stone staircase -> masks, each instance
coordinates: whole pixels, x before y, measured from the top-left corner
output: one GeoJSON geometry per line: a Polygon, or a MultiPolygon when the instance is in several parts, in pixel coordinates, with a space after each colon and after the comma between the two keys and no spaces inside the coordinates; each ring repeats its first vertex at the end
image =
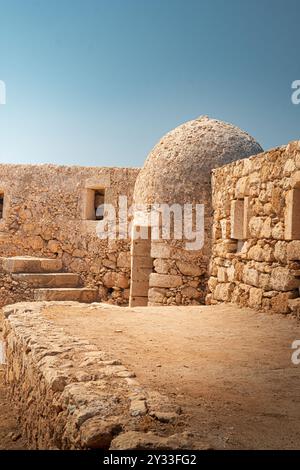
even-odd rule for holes
{"type": "Polygon", "coordinates": [[[75,301],[89,303],[97,301],[97,289],[86,288],[80,287],[80,279],[78,274],[61,272],[62,268],[61,260],[57,259],[51,259],[25,256],[19,257],[1,258],[2,271],[10,274],[14,280],[27,285],[33,289],[34,296],[34,300],[39,301],[75,301]]]}

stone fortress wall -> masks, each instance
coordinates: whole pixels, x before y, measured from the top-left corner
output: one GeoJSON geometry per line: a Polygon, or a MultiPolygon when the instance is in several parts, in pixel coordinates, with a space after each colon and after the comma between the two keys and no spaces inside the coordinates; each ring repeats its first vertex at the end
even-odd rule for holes
{"type": "MultiPolygon", "coordinates": [[[[119,195],[128,196],[128,204],[132,204],[132,195],[135,181],[139,170],[123,168],[106,168],[46,165],[9,165],[1,164],[0,169],[0,195],[1,199],[0,212],[0,253],[1,261],[6,257],[30,255],[42,258],[51,258],[59,260],[63,272],[78,274],[81,286],[97,288],[98,299],[123,304],[128,302],[130,277],[130,240],[100,240],[96,234],[96,225],[93,194],[97,191],[104,192],[106,203],[110,203],[117,208],[119,195]]],[[[16,280],[2,268],[0,274],[0,305],[33,299],[33,292],[29,285],[16,280]]]]}
{"type": "MultiPolygon", "coordinates": [[[[143,169],[109,168],[44,165],[0,165],[0,306],[26,300],[59,300],[102,301],[133,306],[185,305],[224,302],[232,302],[256,308],[284,313],[300,310],[299,288],[300,284],[300,218],[297,211],[300,206],[300,143],[296,142],[264,153],[259,145],[251,136],[232,125],[204,116],[184,124],[167,134],[149,154],[143,169]],[[204,246],[199,250],[185,250],[185,241],[172,238],[168,240],[114,239],[100,239],[96,234],[95,205],[102,200],[115,208],[118,216],[119,196],[127,196],[128,208],[133,203],[149,208],[156,204],[204,204],[204,246]],[[28,270],[12,265],[11,257],[36,256],[38,260],[24,262],[28,270]],[[77,292],[60,293],[60,287],[77,292]],[[39,272],[37,268],[42,262],[45,266],[39,272]]],[[[129,216],[135,230],[150,230],[135,223],[135,212],[129,216]]]]}
{"type": "Polygon", "coordinates": [[[250,158],[231,163],[213,171],[213,192],[212,196],[214,212],[213,245],[209,284],[210,293],[207,297],[207,303],[231,302],[244,306],[281,313],[299,312],[300,306],[299,290],[300,282],[300,142],[296,141],[282,147],[274,149],[250,158]]]}

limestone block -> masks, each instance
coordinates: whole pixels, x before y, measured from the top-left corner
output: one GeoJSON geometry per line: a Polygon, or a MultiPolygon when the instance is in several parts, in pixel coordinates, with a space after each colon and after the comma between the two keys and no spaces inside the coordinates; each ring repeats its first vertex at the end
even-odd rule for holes
{"type": "MultiPolygon", "coordinates": [[[[291,311],[295,314],[299,315],[300,313],[300,298],[294,298],[296,299],[292,299],[288,300],[288,306],[291,311]]],[[[300,160],[299,158],[299,162],[300,164],[300,160]]]]}
{"type": "Polygon", "coordinates": [[[111,185],[111,175],[109,174],[104,174],[96,177],[90,178],[88,178],[85,182],[85,188],[94,189],[100,189],[109,188],[111,185]]]}
{"type": "Polygon", "coordinates": [[[263,273],[259,275],[259,284],[261,288],[267,290],[271,288],[270,277],[271,277],[270,274],[263,273]]]}
{"type": "Polygon", "coordinates": [[[294,292],[283,292],[285,293],[280,293],[275,296],[271,298],[270,303],[272,311],[276,313],[282,314],[289,313],[290,309],[289,304],[290,300],[294,298],[297,294],[294,292]]]}
{"type": "Polygon", "coordinates": [[[300,171],[295,171],[291,176],[290,180],[290,184],[292,188],[299,188],[300,186],[300,171]]]}
{"type": "Polygon", "coordinates": [[[287,245],[287,259],[290,260],[300,260],[300,240],[294,240],[287,245]]]}
{"type": "Polygon", "coordinates": [[[135,239],[137,240],[132,240],[131,249],[131,254],[134,256],[148,256],[150,255],[151,241],[150,239],[135,239]]]}
{"type": "Polygon", "coordinates": [[[241,262],[236,262],[234,266],[235,272],[235,280],[239,281],[241,282],[243,278],[244,266],[245,265],[241,262]]]}
{"type": "Polygon", "coordinates": [[[136,297],[148,297],[149,281],[136,281],[131,283],[131,296],[136,297]]]}
{"type": "Polygon", "coordinates": [[[255,288],[254,287],[250,289],[249,298],[249,306],[253,308],[260,308],[262,303],[262,301],[263,289],[255,288]]]}
{"type": "Polygon", "coordinates": [[[282,267],[277,267],[272,270],[270,282],[271,286],[272,289],[278,291],[291,291],[289,290],[297,289],[300,285],[300,279],[298,279],[291,275],[290,271],[288,268],[282,267]]]}
{"type": "Polygon", "coordinates": [[[250,184],[250,180],[249,177],[245,176],[246,177],[242,177],[237,181],[236,185],[235,194],[235,198],[238,199],[245,198],[243,197],[249,195],[250,184]]]}
{"type": "Polygon", "coordinates": [[[152,268],[143,268],[139,267],[141,268],[137,268],[131,272],[131,278],[132,282],[139,281],[148,281],[149,279],[149,277],[152,272],[152,268]]]}
{"type": "Polygon", "coordinates": [[[250,197],[245,197],[244,200],[244,210],[243,229],[243,239],[247,239],[250,238],[249,223],[250,220],[252,216],[252,205],[251,207],[252,202],[252,198],[250,197]]]}
{"type": "MultiPolygon", "coordinates": [[[[278,241],[275,246],[274,252],[274,256],[276,260],[284,264],[287,262],[288,256],[287,251],[288,253],[288,246],[289,246],[286,242],[282,241],[278,241]]],[[[300,259],[300,242],[299,244],[299,261],[300,259]]]]}
{"type": "MultiPolygon", "coordinates": [[[[158,450],[173,449],[186,449],[191,448],[191,437],[188,436],[187,433],[175,434],[171,436],[167,437],[162,437],[152,432],[143,433],[145,432],[128,431],[120,434],[113,440],[111,445],[110,450],[129,450],[154,449],[158,450]]],[[[206,444],[203,449],[210,447],[206,444]]]]}
{"type": "Polygon", "coordinates": [[[117,259],[117,266],[123,268],[130,268],[131,264],[131,260],[130,253],[129,251],[125,252],[120,252],[117,259]]]}
{"type": "Polygon", "coordinates": [[[196,288],[189,286],[185,286],[181,291],[182,296],[183,296],[189,299],[200,299],[202,295],[196,288]]]}
{"type": "Polygon", "coordinates": [[[167,274],[169,271],[171,267],[171,264],[169,260],[163,259],[155,259],[153,265],[154,263],[154,268],[157,273],[162,274],[167,274]]]}
{"type": "Polygon", "coordinates": [[[12,274],[12,278],[16,281],[25,283],[29,286],[32,286],[36,288],[43,287],[56,288],[63,287],[77,287],[79,282],[79,275],[71,273],[18,273],[16,274],[12,274]]]}
{"type": "Polygon", "coordinates": [[[217,278],[213,277],[210,277],[208,281],[208,290],[209,288],[210,292],[213,292],[218,284],[218,282],[217,278]]]}
{"type": "Polygon", "coordinates": [[[143,307],[148,305],[148,297],[144,297],[132,296],[130,299],[129,307],[143,307]]]}
{"type": "Polygon", "coordinates": [[[295,163],[293,159],[288,159],[285,164],[283,169],[283,173],[285,176],[289,176],[291,173],[295,171],[296,167],[295,163]]]}
{"type": "Polygon", "coordinates": [[[272,232],[272,238],[276,239],[277,240],[284,240],[285,236],[284,237],[285,233],[284,226],[282,222],[279,222],[273,227],[272,232]]]}
{"type": "Polygon", "coordinates": [[[217,221],[213,223],[212,234],[213,239],[220,239],[222,236],[221,226],[219,221],[217,221]]]}
{"type": "Polygon", "coordinates": [[[260,217],[256,217],[254,216],[250,218],[249,223],[249,233],[251,237],[256,238],[260,238],[262,228],[264,221],[264,219],[260,217]]]}
{"type": "Polygon", "coordinates": [[[122,425],[116,421],[106,421],[97,416],[87,420],[81,425],[80,430],[80,436],[83,447],[90,449],[108,449],[114,437],[122,431],[122,425]]]}
{"type": "Polygon", "coordinates": [[[173,288],[180,287],[182,284],[182,280],[181,276],[175,275],[169,275],[153,273],[151,274],[150,275],[149,282],[149,286],[152,287],[173,288]]]}
{"type": "Polygon", "coordinates": [[[275,214],[280,215],[284,207],[285,202],[284,198],[284,194],[281,188],[277,187],[274,187],[271,192],[271,202],[272,208],[275,214]]]}
{"type": "Polygon", "coordinates": [[[263,247],[258,245],[254,245],[254,246],[250,248],[247,254],[247,259],[252,260],[259,261],[263,261],[264,259],[264,252],[263,247]]]}
{"type": "Polygon", "coordinates": [[[232,265],[228,268],[227,269],[227,273],[228,281],[231,282],[235,281],[236,278],[235,277],[236,271],[234,266],[232,265]]]}
{"type": "Polygon", "coordinates": [[[124,273],[118,273],[110,271],[106,273],[103,277],[103,283],[106,287],[111,288],[115,287],[124,288],[128,288],[129,284],[128,276],[124,273]]]}
{"type": "Polygon", "coordinates": [[[179,270],[183,275],[190,276],[199,276],[204,273],[204,269],[199,266],[195,264],[190,263],[183,261],[177,261],[176,264],[179,270]]]}
{"type": "Polygon", "coordinates": [[[154,258],[163,258],[169,259],[171,256],[171,248],[165,243],[161,242],[157,242],[153,241],[151,245],[151,257],[154,258]]]}
{"type": "Polygon", "coordinates": [[[81,204],[82,212],[82,219],[85,220],[96,220],[95,209],[95,205],[94,201],[95,197],[95,191],[92,189],[85,188],[82,192],[82,206],[81,204]]]}
{"type": "Polygon", "coordinates": [[[231,224],[229,219],[224,219],[220,220],[221,235],[222,239],[227,239],[231,237],[231,224]]]}
{"type": "Polygon", "coordinates": [[[272,262],[274,259],[273,248],[269,245],[265,243],[261,242],[258,242],[262,244],[259,244],[255,245],[250,248],[247,254],[247,259],[249,259],[261,262],[272,262]]]}
{"type": "Polygon", "coordinates": [[[53,253],[58,253],[62,251],[62,249],[60,243],[56,240],[49,240],[47,246],[49,250],[53,253]]]}
{"type": "Polygon", "coordinates": [[[245,266],[243,272],[243,282],[249,285],[256,286],[254,287],[259,287],[259,273],[256,269],[250,268],[247,266],[245,266]]]}
{"type": "Polygon", "coordinates": [[[168,292],[164,289],[156,288],[150,288],[148,292],[148,298],[150,302],[159,303],[163,303],[163,301],[166,296],[166,292],[168,292]]]}
{"type": "Polygon", "coordinates": [[[49,259],[45,258],[25,257],[13,257],[9,258],[2,258],[2,269],[7,272],[14,273],[31,273],[46,272],[51,273],[59,271],[62,269],[62,263],[61,259],[49,259]]]}
{"type": "Polygon", "coordinates": [[[153,266],[153,259],[149,256],[141,256],[135,255],[137,256],[131,256],[131,264],[132,270],[143,267],[148,268],[152,268],[153,266]]]}
{"type": "Polygon", "coordinates": [[[267,217],[264,221],[261,228],[260,237],[263,238],[271,238],[272,234],[272,219],[271,217],[267,217]]]}
{"type": "Polygon", "coordinates": [[[218,257],[225,258],[226,258],[227,254],[231,253],[235,253],[237,249],[237,242],[233,240],[225,240],[215,245],[213,249],[214,251],[214,255],[218,257]]]}
{"type": "Polygon", "coordinates": [[[83,288],[49,288],[51,289],[43,288],[34,290],[34,300],[39,301],[74,301],[86,303],[96,302],[99,296],[100,299],[106,298],[106,290],[103,286],[99,286],[99,295],[97,289],[83,288]],[[105,289],[105,292],[102,290],[105,289]]]}
{"type": "Polygon", "coordinates": [[[228,277],[227,268],[221,267],[219,267],[217,272],[217,276],[218,282],[222,282],[224,283],[228,282],[228,277]]]}
{"type": "Polygon", "coordinates": [[[227,302],[229,302],[231,298],[231,294],[232,294],[234,288],[234,284],[232,283],[223,283],[217,285],[213,293],[213,298],[216,300],[227,302]]]}

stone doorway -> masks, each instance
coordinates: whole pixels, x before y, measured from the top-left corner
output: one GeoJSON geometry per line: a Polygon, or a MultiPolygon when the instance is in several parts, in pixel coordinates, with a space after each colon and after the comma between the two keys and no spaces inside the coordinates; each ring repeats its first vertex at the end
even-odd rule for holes
{"type": "Polygon", "coordinates": [[[149,278],[150,275],[153,271],[153,260],[151,257],[151,227],[137,225],[133,227],[133,234],[131,244],[131,276],[130,295],[129,304],[131,307],[138,306],[147,306],[148,302],[149,278]]]}

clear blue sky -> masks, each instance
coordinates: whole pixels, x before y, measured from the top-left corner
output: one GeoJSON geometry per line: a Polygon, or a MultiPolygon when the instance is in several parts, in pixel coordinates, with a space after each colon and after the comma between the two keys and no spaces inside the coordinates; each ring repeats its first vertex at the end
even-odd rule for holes
{"type": "Polygon", "coordinates": [[[0,79],[7,83],[7,104],[0,107],[0,161],[10,163],[51,163],[108,166],[141,166],[148,152],[163,134],[183,122],[204,114],[233,123],[248,131],[267,149],[300,138],[300,107],[291,104],[291,82],[300,78],[299,40],[300,36],[300,0],[0,0],[0,79]]]}

